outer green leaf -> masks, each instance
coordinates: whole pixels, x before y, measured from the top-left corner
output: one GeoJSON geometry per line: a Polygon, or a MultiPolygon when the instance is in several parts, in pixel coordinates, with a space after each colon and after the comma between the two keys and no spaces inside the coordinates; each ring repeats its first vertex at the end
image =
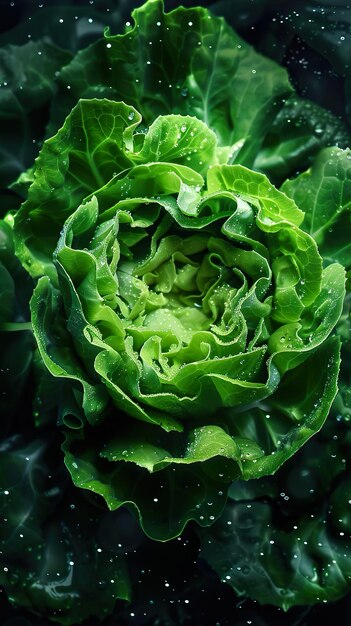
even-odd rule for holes
{"type": "MultiPolygon", "coordinates": [[[[108,97],[129,102],[141,111],[147,123],[151,123],[156,115],[170,112],[195,115],[210,125],[220,139],[219,155],[222,162],[239,162],[265,172],[277,184],[308,166],[318,150],[330,144],[345,148],[349,143],[351,135],[339,119],[312,102],[293,96],[284,99],[291,92],[282,74],[278,77],[278,69],[256,54],[239,38],[228,30],[218,18],[212,17],[209,24],[204,9],[200,20],[200,9],[179,9],[164,15],[161,7],[148,5],[135,10],[136,28],[128,27],[125,35],[112,36],[107,32],[105,41],[95,44],[94,49],[83,53],[64,69],[61,76],[61,92],[53,108],[53,121],[50,128],[50,134],[54,133],[64,117],[74,105],[79,97],[108,97]],[[112,71],[116,64],[119,77],[123,66],[123,80],[117,82],[112,71]],[[275,90],[279,96],[272,109],[271,97],[275,90]],[[166,76],[162,70],[161,57],[167,69],[166,76]],[[230,76],[228,81],[222,80],[223,76],[230,76]],[[225,52],[231,48],[230,58],[225,52]]],[[[227,16],[227,21],[240,29],[252,9],[246,5],[244,17],[239,7],[235,14],[222,3],[223,7],[213,6],[213,10],[227,16]]],[[[268,55],[277,59],[286,42],[284,37],[278,36],[278,45],[274,41],[278,33],[267,35],[268,55]]],[[[332,54],[337,56],[342,52],[339,40],[332,54]]],[[[293,23],[294,30],[305,21],[298,17],[293,23]]],[[[322,31],[313,39],[312,46],[323,37],[322,31]]],[[[260,14],[256,1],[254,10],[256,22],[260,14]]],[[[309,29],[316,15],[311,13],[312,20],[305,20],[309,29]]],[[[283,27],[291,28],[291,19],[287,20],[283,27]]],[[[286,33],[288,45],[292,37],[292,33],[286,33]]]]}
{"type": "Polygon", "coordinates": [[[344,3],[339,1],[332,7],[327,0],[320,0],[320,11],[315,11],[315,3],[313,0],[304,4],[293,22],[296,32],[315,50],[325,57],[335,71],[342,75],[349,74],[349,67],[348,63],[349,59],[350,45],[347,38],[343,39],[344,34],[348,32],[351,22],[350,15],[344,3]],[[326,20],[330,25],[330,29],[322,28],[326,20]]]}
{"type": "Polygon", "coordinates": [[[14,282],[10,274],[4,265],[0,264],[0,285],[1,283],[0,294],[1,299],[0,302],[0,323],[5,321],[11,319],[13,312],[14,305],[15,289],[14,282]]]}
{"type": "Polygon", "coordinates": [[[61,378],[68,378],[79,381],[82,385],[85,393],[83,404],[88,420],[98,420],[99,416],[107,401],[105,392],[101,385],[92,383],[88,372],[84,371],[74,351],[72,340],[60,320],[60,305],[57,294],[51,287],[47,280],[44,276],[39,282],[33,294],[31,304],[33,330],[35,334],[41,356],[45,365],[52,375],[61,378]]]}
{"type": "Polygon", "coordinates": [[[99,102],[90,101],[79,103],[72,112],[58,134],[45,143],[36,162],[33,185],[29,189],[28,198],[18,215],[16,222],[17,241],[16,239],[17,252],[26,268],[35,276],[40,275],[46,270],[50,273],[50,257],[54,248],[58,233],[65,219],[79,204],[84,197],[107,182],[115,173],[128,167],[130,163],[126,152],[131,143],[133,130],[140,121],[140,117],[132,108],[122,104],[114,104],[107,101],[99,102]]]}
{"type": "Polygon", "coordinates": [[[263,403],[259,403],[239,412],[234,411],[232,416],[237,434],[241,442],[241,452],[244,457],[246,444],[250,452],[250,442],[255,442],[257,447],[248,455],[243,464],[243,477],[247,479],[273,473],[289,458],[316,432],[321,428],[328,414],[329,409],[337,393],[337,384],[340,362],[339,354],[340,348],[337,338],[330,338],[316,352],[300,365],[285,375],[276,392],[263,403]],[[319,369],[322,364],[324,369],[322,376],[319,369]]]}
{"type": "Polygon", "coordinates": [[[180,7],[169,13],[164,13],[162,0],[152,0],[133,12],[135,26],[127,29],[124,35],[112,35],[107,31],[104,39],[78,54],[70,65],[62,71],[60,78],[61,92],[53,107],[53,118],[49,133],[54,133],[62,120],[79,98],[106,97],[124,101],[140,110],[147,125],[153,122],[156,116],[171,113],[194,115],[205,122],[216,133],[220,146],[226,147],[227,158],[251,165],[282,100],[291,90],[285,71],[258,54],[232,31],[222,18],[216,18],[203,8],[184,9],[180,7]]]}
{"type": "Polygon", "coordinates": [[[351,264],[351,244],[349,240],[348,231],[350,227],[351,191],[351,151],[334,148],[327,148],[320,153],[309,170],[296,178],[285,182],[282,189],[286,194],[295,200],[297,204],[305,213],[303,228],[313,236],[319,247],[326,263],[337,261],[349,268],[351,264]]]}
{"type": "MultiPolygon", "coordinates": [[[[226,500],[227,487],[225,483],[238,476],[237,463],[222,458],[220,464],[214,456],[229,454],[229,447],[220,451],[215,444],[203,453],[189,450],[188,457],[175,459],[175,464],[151,474],[147,471],[160,459],[161,450],[157,445],[141,443],[137,438],[132,441],[122,437],[122,442],[126,444],[125,450],[120,450],[119,438],[116,438],[116,449],[113,453],[113,444],[109,444],[105,453],[103,442],[106,438],[106,433],[101,428],[92,433],[92,441],[88,432],[85,432],[84,441],[68,432],[63,448],[65,452],[65,462],[71,474],[73,481],[77,486],[102,495],[110,510],[118,509],[122,504],[128,504],[133,512],[137,513],[144,532],[153,539],[165,541],[179,535],[189,520],[195,520],[201,525],[209,525],[221,514],[226,500]],[[108,461],[101,457],[106,455],[113,460],[108,461]],[[136,464],[132,462],[134,453],[136,464]],[[187,465],[191,462],[191,472],[187,465]]],[[[174,461],[168,457],[166,465],[174,461]]],[[[231,444],[231,455],[236,444],[231,444]]]]}
{"type": "Polygon", "coordinates": [[[239,458],[239,450],[234,441],[223,429],[215,425],[208,425],[194,430],[190,432],[188,444],[185,449],[184,456],[179,458],[170,456],[166,451],[147,440],[147,432],[143,439],[141,429],[128,439],[124,438],[119,438],[108,443],[101,455],[113,461],[130,461],[153,472],[162,469],[171,463],[182,464],[188,464],[207,461],[217,456],[225,457],[238,462],[239,458]]]}

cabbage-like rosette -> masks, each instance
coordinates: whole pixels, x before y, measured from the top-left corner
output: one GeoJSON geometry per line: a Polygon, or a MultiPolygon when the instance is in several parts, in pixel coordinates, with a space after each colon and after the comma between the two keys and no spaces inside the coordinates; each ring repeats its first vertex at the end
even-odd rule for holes
{"type": "MultiPolygon", "coordinates": [[[[342,311],[345,279],[343,268],[335,262],[324,269],[315,241],[299,227],[305,215],[290,198],[273,187],[265,176],[239,165],[218,164],[215,135],[203,122],[188,116],[159,116],[145,134],[120,122],[127,106],[102,100],[78,105],[93,111],[102,125],[107,108],[120,127],[111,127],[109,141],[115,132],[120,133],[113,149],[97,141],[85,159],[67,146],[62,180],[74,181],[73,168],[88,182],[89,174],[103,183],[84,197],[84,186],[80,188],[81,202],[72,211],[69,206],[51,216],[51,224],[65,218],[53,258],[54,265],[38,283],[32,301],[33,326],[43,360],[53,376],[71,378],[74,409],[61,420],[65,435],[66,462],[75,484],[102,495],[112,510],[128,502],[137,512],[146,534],[162,540],[178,535],[190,518],[207,526],[219,516],[226,501],[226,485],[238,477],[250,478],[272,473],[322,426],[336,393],[340,346],[337,337],[329,337],[342,311]],[[104,162],[109,172],[113,158],[118,161],[115,172],[104,182],[104,162]],[[123,158],[117,158],[118,145],[123,158]]],[[[61,146],[71,139],[65,128],[47,143],[61,146]]],[[[43,211],[49,214],[49,198],[43,211]]]]}

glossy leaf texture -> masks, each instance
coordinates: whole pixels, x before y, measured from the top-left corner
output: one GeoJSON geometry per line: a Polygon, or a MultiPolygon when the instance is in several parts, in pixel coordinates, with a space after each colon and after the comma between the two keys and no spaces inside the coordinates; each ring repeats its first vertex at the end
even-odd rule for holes
{"type": "Polygon", "coordinates": [[[345,288],[344,268],[336,262],[322,271],[322,260],[313,239],[298,227],[304,216],[293,200],[273,187],[267,178],[242,166],[217,164],[216,136],[203,122],[189,116],[159,116],[145,134],[137,131],[141,116],[133,107],[107,100],[80,101],[56,136],[46,142],[36,164],[33,184],[17,220],[18,251],[33,274],[48,273],[38,283],[31,304],[33,326],[43,362],[54,377],[73,381],[74,399],[62,421],[66,432],[65,458],[75,483],[102,495],[113,510],[128,502],[133,505],[147,534],[162,540],[179,534],[190,518],[209,525],[219,515],[225,503],[225,484],[241,476],[248,478],[272,473],[321,427],[335,395],[339,363],[339,340],[328,338],[341,314],[345,288]],[[44,244],[28,257],[22,242],[31,242],[27,223],[44,244]],[[315,364],[324,362],[323,376],[315,377],[315,364]],[[50,251],[61,227],[61,233],[51,262],[50,251]],[[273,410],[275,414],[269,424],[265,415],[273,410]]]}

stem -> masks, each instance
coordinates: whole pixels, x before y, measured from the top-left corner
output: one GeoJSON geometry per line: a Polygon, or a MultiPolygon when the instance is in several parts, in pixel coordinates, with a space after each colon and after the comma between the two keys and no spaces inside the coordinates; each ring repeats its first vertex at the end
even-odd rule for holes
{"type": "Polygon", "coordinates": [[[3,322],[5,323],[0,323],[0,331],[15,331],[32,330],[32,326],[31,322],[19,322],[17,323],[13,322],[3,322]]]}

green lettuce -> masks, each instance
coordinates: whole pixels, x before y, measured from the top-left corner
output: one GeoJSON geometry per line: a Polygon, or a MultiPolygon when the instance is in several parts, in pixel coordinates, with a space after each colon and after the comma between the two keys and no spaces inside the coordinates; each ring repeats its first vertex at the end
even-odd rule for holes
{"type": "Polygon", "coordinates": [[[339,363],[338,338],[328,338],[341,314],[345,280],[343,267],[336,262],[324,269],[314,239],[298,227],[305,215],[290,198],[273,187],[267,178],[240,165],[221,165],[216,135],[198,118],[177,115],[159,116],[146,133],[137,130],[142,118],[133,107],[106,100],[80,100],[57,135],[45,142],[37,162],[27,200],[16,218],[17,252],[33,275],[47,274],[40,279],[31,302],[33,328],[44,364],[55,377],[71,379],[73,388],[70,410],[64,418],[66,463],[76,484],[103,496],[112,510],[128,502],[137,510],[146,534],[165,540],[179,533],[190,518],[209,525],[223,510],[227,483],[241,476],[249,478],[272,473],[322,426],[335,395],[339,363]],[[28,214],[35,237],[26,246],[28,214]],[[325,363],[321,376],[316,377],[316,363],[325,363]]]}

